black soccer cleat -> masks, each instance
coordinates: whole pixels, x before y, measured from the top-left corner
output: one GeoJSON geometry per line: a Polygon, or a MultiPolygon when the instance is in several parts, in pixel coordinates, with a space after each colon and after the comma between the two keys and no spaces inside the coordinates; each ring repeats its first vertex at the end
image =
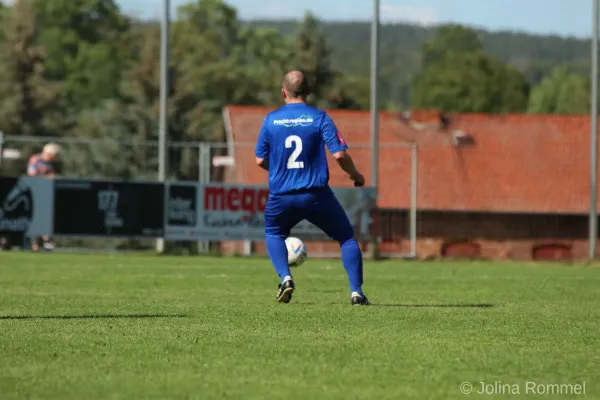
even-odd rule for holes
{"type": "Polygon", "coordinates": [[[351,304],[354,306],[361,306],[370,305],[370,303],[367,298],[367,297],[357,292],[353,292],[351,296],[351,304]]]}
{"type": "Polygon", "coordinates": [[[282,283],[278,285],[278,290],[277,294],[276,299],[278,303],[288,303],[291,301],[292,295],[295,289],[295,286],[293,280],[288,278],[282,283]]]}

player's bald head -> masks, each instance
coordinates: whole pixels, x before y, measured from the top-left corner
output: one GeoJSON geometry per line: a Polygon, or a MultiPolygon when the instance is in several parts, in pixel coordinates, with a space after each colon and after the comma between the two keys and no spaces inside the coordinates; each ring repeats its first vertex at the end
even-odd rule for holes
{"type": "Polygon", "coordinates": [[[283,80],[282,86],[289,98],[292,99],[306,98],[309,94],[309,87],[308,82],[305,76],[302,72],[298,71],[291,71],[286,74],[283,80]]]}

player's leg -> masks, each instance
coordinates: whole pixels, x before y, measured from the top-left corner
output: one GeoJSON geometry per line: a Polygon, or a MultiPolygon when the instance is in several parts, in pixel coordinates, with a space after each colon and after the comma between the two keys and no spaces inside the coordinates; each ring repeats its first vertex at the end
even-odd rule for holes
{"type": "Polygon", "coordinates": [[[287,249],[285,244],[285,240],[289,234],[291,227],[290,214],[286,209],[286,199],[281,197],[269,197],[264,213],[265,217],[265,226],[266,246],[269,257],[277,273],[282,281],[288,276],[291,276],[290,269],[288,264],[287,249]]]}
{"type": "Polygon", "coordinates": [[[362,290],[363,280],[363,255],[358,243],[354,237],[354,230],[345,211],[335,196],[332,191],[328,191],[315,195],[312,199],[311,210],[307,218],[312,223],[321,229],[329,236],[340,244],[341,250],[342,262],[346,271],[349,280],[352,304],[359,305],[367,305],[368,301],[362,290]]]}
{"type": "Polygon", "coordinates": [[[276,298],[278,302],[288,303],[291,299],[294,289],[294,285],[288,262],[287,248],[285,242],[292,227],[300,221],[291,208],[291,199],[287,196],[270,196],[265,209],[265,226],[266,246],[268,255],[280,279],[276,298]]]}

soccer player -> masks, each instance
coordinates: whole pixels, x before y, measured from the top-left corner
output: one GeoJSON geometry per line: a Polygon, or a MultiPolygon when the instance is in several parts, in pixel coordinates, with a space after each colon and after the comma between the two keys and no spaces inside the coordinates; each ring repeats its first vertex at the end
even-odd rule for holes
{"type": "Polygon", "coordinates": [[[369,301],[362,291],[363,277],[363,259],[361,250],[354,236],[354,230],[344,210],[328,185],[329,175],[325,146],[339,165],[348,175],[356,187],[365,186],[364,176],[358,171],[347,151],[348,147],[327,113],[306,104],[309,88],[305,75],[298,71],[292,71],[285,76],[282,86],[282,93],[285,105],[267,115],[259,134],[255,150],[256,162],[258,166],[268,171],[270,192],[265,211],[265,231],[267,252],[280,279],[276,300],[281,303],[290,303],[295,287],[288,263],[285,240],[294,226],[303,220],[307,220],[318,227],[340,244],[343,264],[349,280],[352,305],[368,305],[369,301]]]}

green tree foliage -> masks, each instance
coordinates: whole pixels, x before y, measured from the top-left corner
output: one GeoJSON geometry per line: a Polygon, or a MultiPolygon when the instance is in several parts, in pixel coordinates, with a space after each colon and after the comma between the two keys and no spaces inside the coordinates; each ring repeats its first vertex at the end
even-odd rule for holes
{"type": "Polygon", "coordinates": [[[320,27],[319,21],[308,11],[303,20],[299,25],[296,35],[296,44],[293,62],[293,68],[303,71],[307,76],[312,93],[309,100],[316,103],[327,98],[327,93],[334,82],[335,74],[331,67],[330,58],[331,51],[324,35],[320,27]]]}
{"type": "Polygon", "coordinates": [[[156,139],[158,127],[159,70],[160,44],[160,29],[156,24],[133,26],[131,34],[131,51],[135,58],[130,58],[124,67],[116,98],[105,100],[95,107],[85,109],[78,113],[73,128],[66,133],[76,139],[93,139],[92,145],[76,144],[65,146],[65,174],[74,174],[93,177],[134,178],[152,179],[156,177],[157,163],[157,148],[145,145],[141,142],[156,139]]]}
{"type": "MultiPolygon", "coordinates": [[[[589,40],[551,36],[539,36],[530,34],[510,32],[488,32],[481,30],[474,30],[483,46],[482,50],[525,73],[529,84],[536,85],[557,66],[562,65],[585,77],[589,76],[590,67],[589,48],[589,40]]],[[[410,103],[410,90],[412,78],[421,71],[421,50],[424,43],[434,37],[437,29],[403,24],[387,24],[381,26],[380,39],[381,80],[380,93],[381,104],[393,104],[406,108],[410,103]]],[[[320,27],[330,43],[332,67],[344,74],[345,78],[352,77],[368,80],[370,65],[370,24],[355,22],[323,22],[320,27]]],[[[249,25],[274,27],[284,36],[294,36],[295,26],[293,21],[282,21],[252,21],[249,25]]]]}
{"type": "Polygon", "coordinates": [[[214,131],[211,126],[221,119],[221,108],[227,104],[260,104],[265,100],[271,100],[270,95],[265,98],[266,90],[272,90],[272,71],[281,76],[283,61],[279,52],[280,45],[277,35],[271,31],[257,31],[242,27],[237,18],[236,11],[221,0],[205,0],[184,6],[179,10],[177,23],[174,28],[173,51],[173,58],[176,68],[174,81],[176,90],[175,100],[186,109],[181,119],[186,128],[181,134],[191,138],[208,138],[221,139],[221,130],[214,131]]]}
{"type": "Polygon", "coordinates": [[[551,75],[543,79],[539,86],[534,88],[529,99],[528,112],[538,114],[582,114],[589,113],[590,107],[590,85],[588,80],[575,74],[569,72],[564,68],[558,68],[555,69],[551,75]]]}
{"type": "Polygon", "coordinates": [[[461,54],[479,52],[483,52],[483,46],[478,37],[475,31],[460,25],[451,24],[440,26],[434,38],[424,43],[421,50],[422,63],[422,67],[426,68],[431,65],[444,61],[446,58],[455,54],[461,54]]]}
{"type": "Polygon", "coordinates": [[[345,84],[343,75],[332,67],[331,58],[332,50],[325,34],[321,28],[321,23],[312,13],[307,12],[303,20],[298,24],[295,36],[295,43],[290,54],[292,58],[288,69],[296,69],[301,71],[307,76],[311,90],[311,94],[308,99],[309,103],[325,108],[342,108],[347,109],[360,108],[361,104],[348,94],[354,89],[351,85],[345,84]]]}
{"type": "Polygon", "coordinates": [[[121,13],[113,0],[34,0],[41,27],[37,40],[48,55],[45,75],[50,79],[64,83],[64,88],[61,94],[69,103],[70,108],[77,111],[98,105],[105,99],[113,98],[117,95],[121,71],[128,58],[127,46],[129,21],[121,13]]]}
{"type": "Polygon", "coordinates": [[[142,136],[138,135],[132,135],[132,130],[137,122],[130,113],[130,109],[123,109],[121,103],[115,100],[108,100],[98,107],[84,110],[78,116],[76,125],[71,134],[85,136],[85,141],[81,142],[67,143],[63,146],[64,176],[84,176],[90,178],[99,178],[103,177],[129,179],[155,179],[157,170],[156,149],[144,144],[142,136]]]}
{"type": "Polygon", "coordinates": [[[10,135],[51,135],[56,133],[57,122],[59,114],[59,108],[58,95],[60,86],[47,80],[44,75],[47,56],[41,47],[35,43],[40,25],[36,10],[30,0],[18,0],[6,14],[2,26],[3,40],[0,44],[0,129],[10,135]]]}
{"type": "Polygon", "coordinates": [[[412,107],[418,109],[438,109],[445,112],[477,112],[496,113],[519,112],[526,110],[528,95],[528,85],[523,75],[513,67],[507,66],[500,60],[484,53],[474,33],[460,27],[448,26],[440,29],[437,35],[423,46],[423,62],[425,66],[423,73],[414,78],[412,86],[412,107]]]}
{"type": "MultiPolygon", "coordinates": [[[[238,20],[235,10],[220,0],[204,0],[184,5],[178,11],[178,17],[172,28],[169,77],[171,88],[168,101],[169,139],[175,142],[198,141],[223,141],[222,108],[228,104],[276,105],[280,101],[279,88],[286,61],[289,57],[288,48],[277,33],[270,29],[256,29],[243,26],[238,20]]],[[[111,101],[81,115],[73,134],[108,138],[117,144],[129,140],[157,140],[160,84],[160,27],[153,23],[134,25],[130,35],[135,46],[130,51],[135,55],[125,67],[118,93],[119,103],[111,101]]],[[[169,170],[176,179],[197,179],[198,167],[198,153],[196,148],[175,147],[169,153],[169,170]]],[[[156,169],[156,149],[135,145],[121,150],[130,167],[126,172],[123,168],[112,171],[122,176],[140,174],[140,163],[151,171],[156,169]]],[[[113,153],[109,149],[95,156],[100,164],[113,153]]]]}
{"type": "MultiPolygon", "coordinates": [[[[275,31],[267,29],[252,29],[241,24],[234,9],[220,0],[203,0],[180,7],[178,14],[178,21],[174,27],[173,50],[174,71],[172,75],[174,84],[173,107],[173,119],[177,126],[172,134],[181,141],[189,140],[224,141],[222,110],[226,104],[275,105],[279,102],[278,89],[287,57],[286,45],[275,31]]],[[[183,150],[176,156],[183,161],[179,165],[180,177],[190,177],[197,173],[197,158],[191,150],[183,150]]]]}
{"type": "MultiPolygon", "coordinates": [[[[6,17],[6,15],[9,10],[4,4],[5,3],[0,2],[0,27],[4,26],[3,25],[3,21],[6,17]]],[[[3,41],[4,37],[4,35],[2,29],[0,29],[0,42],[3,41]]]]}

